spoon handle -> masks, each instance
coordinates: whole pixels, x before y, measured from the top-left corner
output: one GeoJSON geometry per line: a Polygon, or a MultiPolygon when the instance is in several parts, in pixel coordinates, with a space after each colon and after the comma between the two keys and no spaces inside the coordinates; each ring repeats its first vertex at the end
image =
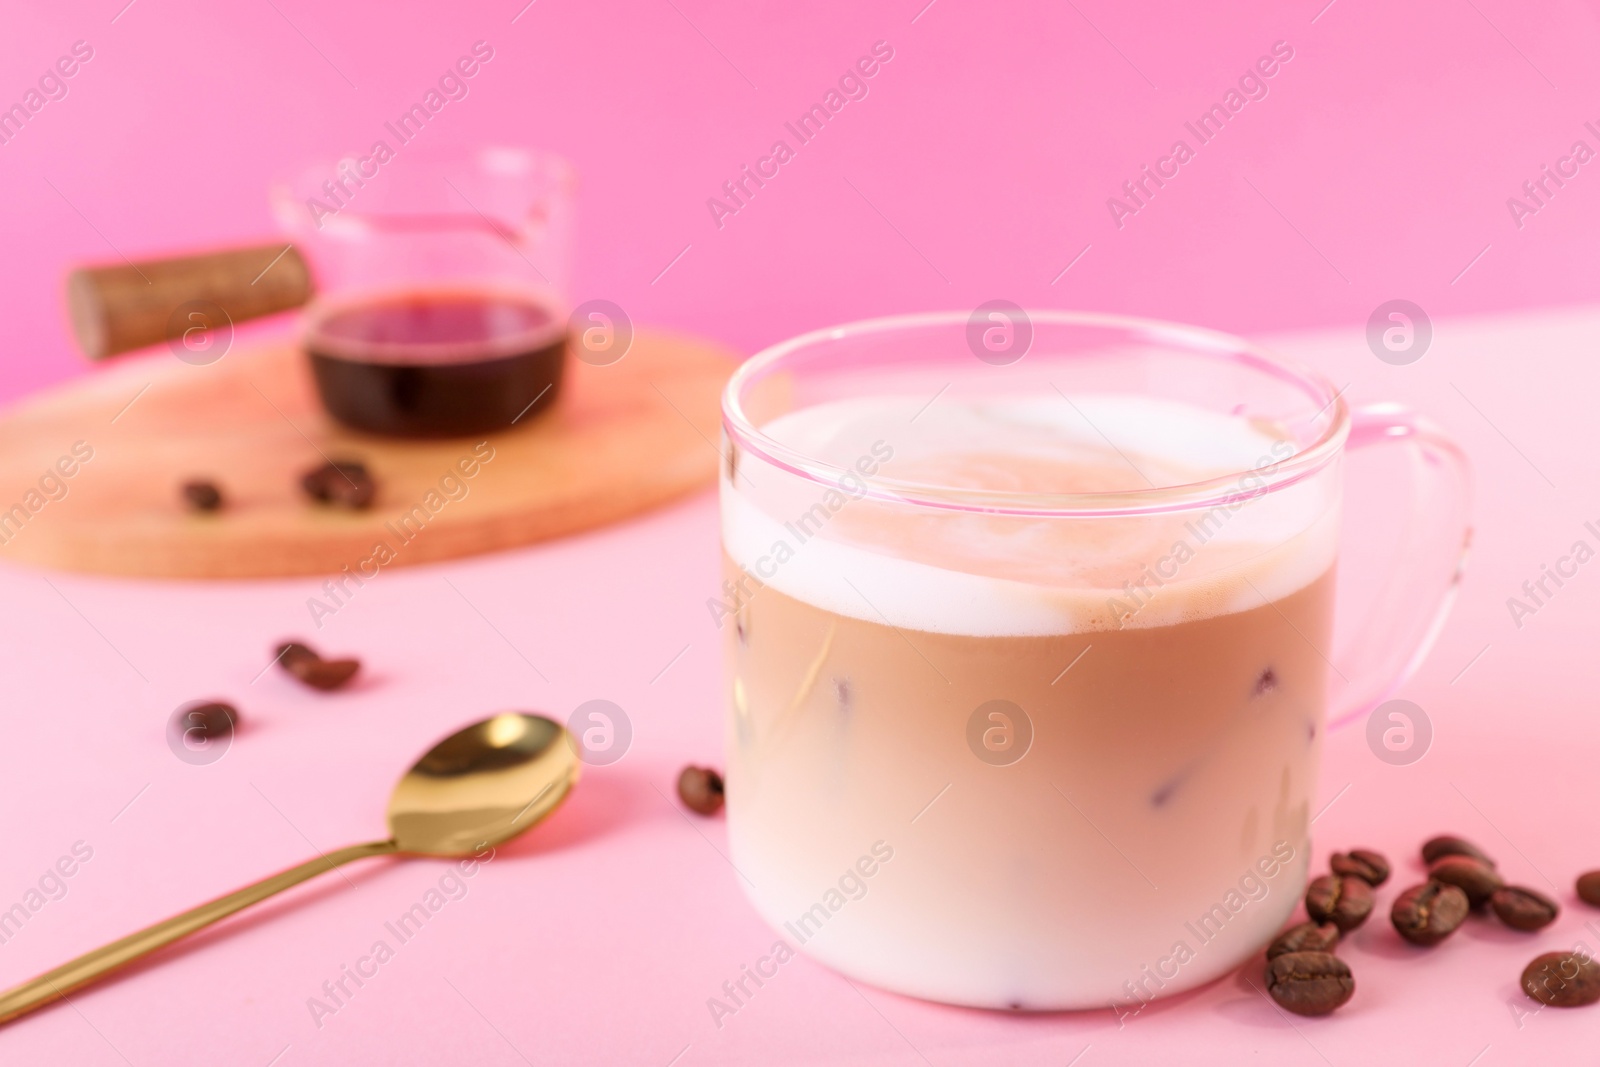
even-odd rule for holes
{"type": "Polygon", "coordinates": [[[0,995],[0,1025],[59,998],[150,952],[309,879],[357,859],[395,853],[399,847],[391,840],[345,847],[326,854],[201,905],[94,950],[0,995]]]}

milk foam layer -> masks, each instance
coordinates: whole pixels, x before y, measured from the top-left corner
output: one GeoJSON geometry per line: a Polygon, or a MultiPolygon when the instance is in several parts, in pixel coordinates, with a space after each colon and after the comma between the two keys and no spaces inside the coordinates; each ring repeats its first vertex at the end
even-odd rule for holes
{"type": "MultiPolygon", "coordinates": [[[[826,610],[907,629],[978,636],[1051,635],[1161,626],[1257,608],[1307,586],[1333,566],[1337,534],[1336,479],[1316,478],[1222,509],[1117,519],[1024,518],[902,506],[856,498],[758,462],[744,462],[736,482],[722,481],[723,546],[733,561],[767,586],[826,610]]],[[[782,416],[763,428],[766,434],[808,455],[850,469],[876,468],[874,476],[926,484],[1040,493],[1115,492],[1174,486],[1270,467],[1295,453],[1290,441],[1273,427],[1172,401],[1136,396],[1090,394],[964,403],[905,396],[860,398],[819,405],[782,416]]],[[[1245,492],[1259,483],[1242,479],[1245,492]]]]}

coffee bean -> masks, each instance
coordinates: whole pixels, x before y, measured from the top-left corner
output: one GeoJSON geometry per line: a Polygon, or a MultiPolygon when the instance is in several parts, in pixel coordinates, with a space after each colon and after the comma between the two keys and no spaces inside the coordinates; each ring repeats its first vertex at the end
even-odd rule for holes
{"type": "Polygon", "coordinates": [[[1448,855],[1464,855],[1478,860],[1492,867],[1496,865],[1489,856],[1470,842],[1462,838],[1450,835],[1441,835],[1431,839],[1422,845],[1422,856],[1425,863],[1430,866],[1439,859],[1448,855]]]}
{"type": "Polygon", "coordinates": [[[1553,922],[1559,912],[1558,904],[1542,894],[1524,887],[1507,886],[1496,890],[1490,895],[1490,906],[1501,921],[1514,929],[1525,931],[1537,930],[1553,922]]]}
{"type": "Polygon", "coordinates": [[[225,756],[241,723],[239,712],[229,704],[214,699],[188,702],[175,709],[166,722],[166,742],[173,755],[185,763],[197,767],[213,764],[225,756]]]}
{"type": "Polygon", "coordinates": [[[339,460],[326,463],[305,473],[301,479],[301,487],[313,499],[319,502],[359,510],[370,506],[376,494],[376,483],[362,462],[351,460],[339,460]]]}
{"type": "Polygon", "coordinates": [[[327,691],[339,688],[348,682],[358,671],[361,665],[360,660],[352,658],[328,660],[301,642],[290,641],[279,645],[277,663],[304,684],[320,690],[327,691]]]}
{"type": "Polygon", "coordinates": [[[1330,867],[1335,874],[1358,878],[1375,887],[1384,883],[1390,875],[1390,865],[1383,855],[1375,851],[1363,849],[1354,849],[1347,853],[1334,853],[1330,860],[1330,867]]]}
{"type": "Polygon", "coordinates": [[[720,775],[714,770],[690,765],[684,768],[680,774],[677,785],[678,794],[685,806],[702,815],[712,815],[722,808],[724,803],[724,784],[720,775]]]}
{"type": "Polygon", "coordinates": [[[289,641],[278,644],[277,652],[277,662],[287,669],[295,662],[310,660],[321,660],[320,655],[308,646],[298,641],[289,641]]]}
{"type": "Polygon", "coordinates": [[[185,482],[182,486],[182,496],[191,510],[202,512],[213,512],[219,510],[223,503],[222,494],[216,485],[210,481],[197,479],[185,482]]]}
{"type": "Polygon", "coordinates": [[[1583,901],[1593,906],[1600,907],[1600,870],[1585,872],[1578,877],[1576,885],[1577,894],[1583,901]]]}
{"type": "Polygon", "coordinates": [[[1600,1002],[1600,964],[1586,954],[1579,952],[1551,952],[1536,957],[1521,974],[1521,986],[1529,997],[1545,1005],[1559,1007],[1577,1007],[1600,1002]]]}
{"type": "Polygon", "coordinates": [[[1421,946],[1432,946],[1445,939],[1459,927],[1469,912],[1470,906],[1465,892],[1456,886],[1431,880],[1426,883],[1409,888],[1396,899],[1391,910],[1391,920],[1397,932],[1408,941],[1421,946]]]}
{"type": "Polygon", "coordinates": [[[1286,953],[1268,961],[1265,978],[1268,993],[1281,1008],[1299,1015],[1316,1016],[1328,1014],[1348,1001],[1354,992],[1353,976],[1348,965],[1330,953],[1309,951],[1286,953]]]}
{"type": "Polygon", "coordinates": [[[362,663],[353,657],[333,660],[319,660],[302,665],[293,672],[300,681],[318,690],[329,691],[343,687],[359,670],[362,663]]]}
{"type": "Polygon", "coordinates": [[[1284,954],[1312,951],[1329,953],[1333,952],[1339,940],[1339,929],[1330,923],[1303,922],[1284,932],[1267,948],[1266,954],[1268,961],[1284,954]]]}
{"type": "Polygon", "coordinates": [[[232,733],[238,720],[238,711],[232,706],[224,702],[207,701],[191,703],[182,709],[181,720],[184,730],[197,738],[209,740],[226,736],[232,733]]]}
{"type": "Polygon", "coordinates": [[[1432,879],[1459,887],[1465,892],[1472,907],[1476,908],[1485,905],[1494,891],[1504,886],[1504,879],[1492,866],[1472,857],[1462,854],[1453,854],[1442,857],[1429,866],[1429,875],[1432,879]]]}
{"type": "Polygon", "coordinates": [[[1362,879],[1337,875],[1324,875],[1312,881],[1308,887],[1305,902],[1308,914],[1316,922],[1332,922],[1342,933],[1346,933],[1362,924],[1371,912],[1374,900],[1371,886],[1362,879]]]}

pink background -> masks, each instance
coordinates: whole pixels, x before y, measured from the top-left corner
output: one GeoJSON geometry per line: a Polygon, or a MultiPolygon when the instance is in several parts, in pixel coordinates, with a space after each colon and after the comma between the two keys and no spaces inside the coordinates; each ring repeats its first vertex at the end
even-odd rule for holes
{"type": "Polygon", "coordinates": [[[912,23],[923,3],[767,5],[650,0],[627,4],[536,2],[511,24],[523,2],[331,5],[289,0],[234,5],[138,0],[111,24],[123,1],[17,6],[0,47],[0,100],[16,99],[75,39],[89,40],[96,55],[0,154],[10,268],[11,395],[77,371],[56,298],[70,264],[271,236],[264,184],[287,167],[368,146],[478,38],[497,50],[463,101],[448,105],[424,133],[428,144],[524,143],[565,153],[583,175],[576,295],[614,299],[641,321],[698,330],[750,351],[818,325],[905,310],[973,306],[988,299],[1144,313],[1238,331],[1363,321],[1379,302],[1403,296],[1440,315],[1590,300],[1587,252],[1600,212],[1587,167],[1519,232],[1504,203],[1599,119],[1596,11],[1577,1],[1543,5],[1537,17],[1508,0],[1426,0],[1400,5],[1338,0],[1312,23],[1323,3],[1174,5],[935,3],[912,23]],[[880,38],[896,50],[862,102],[851,104],[721,231],[704,204],[880,38]],[[1296,56],[1147,208],[1118,231],[1104,203],[1281,38],[1296,56]],[[1087,244],[1093,249],[1053,286],[1056,276],[1087,244]],[[1454,285],[1450,284],[1487,244],[1492,249],[1454,285]]]}
{"type": "MultiPolygon", "coordinates": [[[[296,0],[237,6],[118,1],[13,11],[0,44],[0,101],[15,99],[78,38],[96,55],[0,154],[9,343],[0,397],[15,398],[85,370],[62,329],[59,287],[68,265],[271,236],[264,182],[288,165],[366,146],[478,38],[497,56],[422,135],[439,146],[521,142],[565,153],[584,175],[575,296],[614,299],[641,322],[695,330],[746,351],[832,321],[986,301],[1138,312],[1260,335],[1329,374],[1357,401],[1398,397],[1430,412],[1463,442],[1478,468],[1476,553],[1458,611],[1422,673],[1402,691],[1433,718],[1434,747],[1414,766],[1381,764],[1355,728],[1330,740],[1317,854],[1361,844],[1387,850],[1412,882],[1416,842],[1444,829],[1478,838],[1513,879],[1561,896],[1567,913],[1537,936],[1475,922],[1431,955],[1410,951],[1379,916],[1349,942],[1358,996],[1333,1019],[1287,1022],[1236,977],[1149,1010],[1120,1030],[1109,1013],[1018,1018],[940,1008],[861,988],[800,960],[718,1031],[704,1002],[772,942],[721,857],[722,823],[686,820],[668,798],[682,762],[719,759],[718,648],[702,603],[716,585],[715,506],[710,494],[583,538],[455,564],[388,572],[316,637],[368,661],[371,679],[351,693],[319,698],[261,671],[274,639],[305,631],[313,582],[165,584],[59,576],[0,565],[0,810],[6,814],[0,909],[81,839],[95,856],[0,952],[0,985],[322,849],[378,835],[392,777],[441,732],[500,707],[569,710],[600,696],[629,710],[636,739],[621,763],[593,771],[556,819],[491,864],[341,1012],[316,1028],[304,1003],[438,879],[435,865],[374,863],[354,869],[0,1033],[6,1062],[169,1063],[700,1063],[1233,1063],[1269,1053],[1289,1063],[1513,1063],[1592,1046],[1596,1010],[1518,1018],[1517,973],[1535,953],[1589,940],[1600,915],[1570,898],[1572,875],[1600,864],[1591,817],[1561,810],[1591,798],[1600,727],[1593,713],[1600,572],[1585,570],[1518,630],[1504,602],[1600,518],[1591,428],[1600,314],[1586,310],[1600,197],[1585,169],[1519,231],[1504,203],[1596,121],[1596,14],[1573,2],[1531,13],[1504,0],[1378,6],[1360,1],[1171,10],[1108,5],[840,4],[778,10],[690,0],[617,5],[509,2],[340,10],[296,0]],[[704,204],[879,38],[896,50],[869,90],[719,231],[704,204]],[[1104,203],[1280,38],[1296,58],[1121,231],[1104,203]],[[252,724],[219,764],[191,768],[166,751],[161,725],[179,701],[212,694],[236,699],[252,724]],[[1375,305],[1402,296],[1434,317],[1434,347],[1408,368],[1378,362],[1360,329],[1375,305]]],[[[1352,571],[1374,558],[1396,518],[1392,495],[1355,489],[1351,496],[1352,571]]]]}

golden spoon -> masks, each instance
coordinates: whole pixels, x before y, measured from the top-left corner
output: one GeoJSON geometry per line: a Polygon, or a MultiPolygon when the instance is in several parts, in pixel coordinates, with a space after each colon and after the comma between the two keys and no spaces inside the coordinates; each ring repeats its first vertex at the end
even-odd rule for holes
{"type": "Polygon", "coordinates": [[[397,783],[388,806],[389,839],[336,850],[209,902],[91,952],[0,995],[0,1024],[55,1000],[148,953],[293,886],[356,859],[384,855],[459,857],[505,842],[539,822],[561,803],[580,775],[576,749],[563,726],[545,717],[505,712],[465,728],[435,744],[397,783]]]}

